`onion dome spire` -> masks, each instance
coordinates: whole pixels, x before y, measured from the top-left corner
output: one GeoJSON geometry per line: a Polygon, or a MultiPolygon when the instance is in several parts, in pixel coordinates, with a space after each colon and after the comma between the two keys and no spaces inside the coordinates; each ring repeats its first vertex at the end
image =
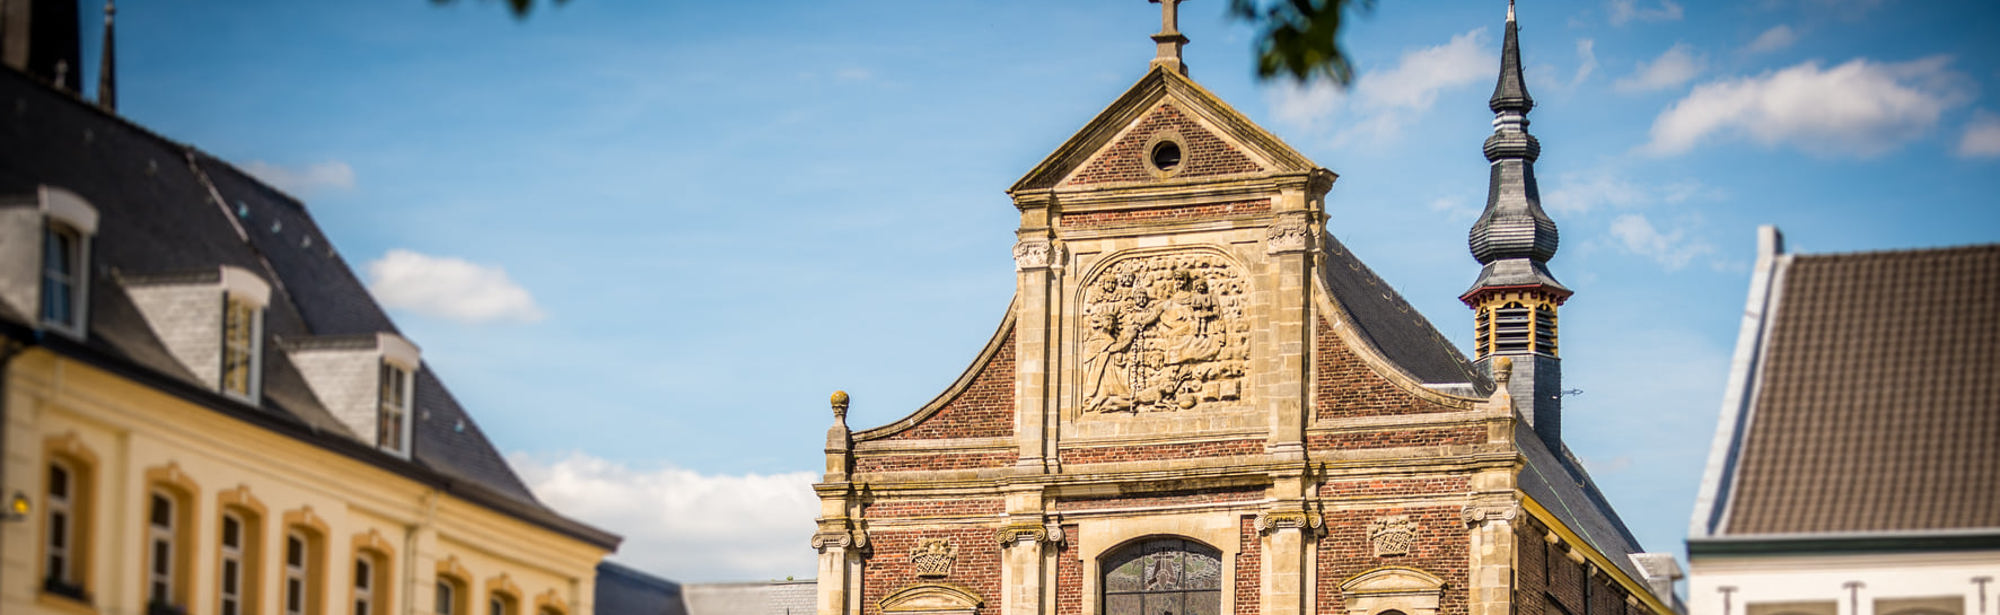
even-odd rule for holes
{"type": "Polygon", "coordinates": [[[1554,256],[1559,243],[1556,225],[1541,208],[1533,166],[1540,153],[1539,141],[1527,131],[1529,123],[1526,116],[1534,104],[1525,86],[1520,59],[1517,28],[1510,0],[1499,78],[1489,106],[1496,114],[1493,134],[1486,139],[1483,150],[1491,165],[1488,199],[1484,211],[1469,233],[1470,252],[1484,267],[1476,284],[1461,298],[1469,301],[1484,288],[1542,286],[1566,296],[1570,292],[1549,274],[1544,263],[1554,256]]]}
{"type": "Polygon", "coordinates": [[[116,112],[115,41],[114,25],[113,23],[116,10],[113,0],[107,0],[104,9],[104,22],[101,61],[97,94],[99,106],[108,111],[116,112]]]}

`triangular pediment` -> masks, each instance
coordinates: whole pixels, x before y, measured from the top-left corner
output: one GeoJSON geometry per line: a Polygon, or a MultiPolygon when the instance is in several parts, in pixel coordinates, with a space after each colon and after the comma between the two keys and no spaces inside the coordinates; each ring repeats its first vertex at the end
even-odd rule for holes
{"type": "Polygon", "coordinates": [[[1157,66],[1020,180],[1009,191],[1067,188],[1085,189],[1098,186],[1256,174],[1311,171],[1318,166],[1187,77],[1157,66]],[[1173,173],[1161,173],[1146,162],[1152,147],[1165,139],[1174,139],[1183,150],[1184,160],[1173,173]]]}

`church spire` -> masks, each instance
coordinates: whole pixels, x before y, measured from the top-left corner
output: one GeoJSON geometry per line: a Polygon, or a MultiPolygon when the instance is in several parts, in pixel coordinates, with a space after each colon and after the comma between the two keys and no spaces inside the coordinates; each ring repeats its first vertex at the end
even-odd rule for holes
{"type": "Polygon", "coordinates": [[[107,111],[116,112],[116,103],[114,29],[113,23],[116,10],[112,0],[107,0],[104,9],[104,25],[101,61],[97,94],[99,106],[107,111]]]}
{"type": "Polygon", "coordinates": [[[1559,241],[1556,225],[1541,208],[1533,166],[1540,153],[1540,142],[1528,132],[1527,116],[1534,104],[1523,79],[1514,6],[1510,0],[1498,81],[1488,106],[1495,114],[1493,134],[1486,139],[1482,150],[1490,165],[1489,195],[1484,211],[1470,230],[1468,243],[1472,256],[1483,266],[1478,278],[1460,299],[1475,311],[1475,358],[1485,368],[1497,358],[1511,357],[1515,373],[1508,385],[1515,400],[1532,400],[1523,413],[1552,448],[1560,448],[1560,364],[1557,358],[1557,309],[1572,293],[1552,276],[1545,265],[1556,253],[1559,241]]]}
{"type": "Polygon", "coordinates": [[[1187,70],[1182,58],[1182,48],[1190,41],[1178,31],[1178,4],[1184,0],[1149,0],[1150,2],[1162,5],[1162,31],[1151,36],[1157,45],[1156,56],[1150,63],[1186,75],[1187,70]]]}

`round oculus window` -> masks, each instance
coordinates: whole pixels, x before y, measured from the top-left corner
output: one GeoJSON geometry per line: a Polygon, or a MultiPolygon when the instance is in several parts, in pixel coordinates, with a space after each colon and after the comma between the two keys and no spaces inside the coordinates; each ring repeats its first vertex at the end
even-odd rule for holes
{"type": "Polygon", "coordinates": [[[1172,141],[1162,141],[1154,146],[1150,153],[1149,160],[1154,168],[1161,171],[1173,171],[1181,164],[1183,156],[1180,146],[1172,141]]]}

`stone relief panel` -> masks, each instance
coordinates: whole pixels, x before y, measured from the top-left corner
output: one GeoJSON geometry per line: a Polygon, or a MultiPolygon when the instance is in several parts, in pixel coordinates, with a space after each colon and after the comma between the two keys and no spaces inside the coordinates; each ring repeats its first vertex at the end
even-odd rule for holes
{"type": "Polygon", "coordinates": [[[1242,396],[1249,357],[1250,321],[1245,314],[1250,283],[1240,269],[1223,256],[1205,251],[1126,257],[1098,271],[1084,284],[1081,331],[1081,410],[1085,413],[1124,413],[1165,412],[1234,405],[1242,396]]]}
{"type": "Polygon", "coordinates": [[[1397,515],[1377,519],[1371,523],[1368,532],[1376,557],[1408,554],[1415,537],[1414,526],[1407,516],[1397,515]]]}

